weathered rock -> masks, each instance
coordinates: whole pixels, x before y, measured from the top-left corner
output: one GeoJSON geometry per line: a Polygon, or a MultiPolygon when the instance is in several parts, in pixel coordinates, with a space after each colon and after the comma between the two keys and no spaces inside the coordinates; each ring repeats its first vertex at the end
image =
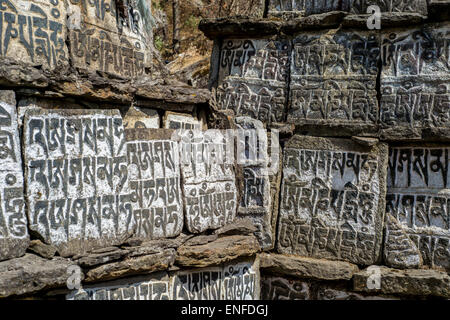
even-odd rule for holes
{"type": "Polygon", "coordinates": [[[55,255],[57,251],[57,248],[51,245],[48,245],[44,243],[39,240],[32,240],[29,245],[28,250],[44,258],[48,259],[52,259],[55,255]]]}
{"type": "Polygon", "coordinates": [[[163,123],[164,128],[169,129],[173,129],[194,130],[202,130],[203,124],[201,121],[190,115],[171,112],[167,111],[164,116],[163,123]]]}
{"type": "Polygon", "coordinates": [[[235,236],[223,237],[204,245],[193,246],[183,245],[177,249],[176,265],[187,267],[199,267],[199,268],[217,265],[228,262],[241,257],[247,257],[255,255],[260,249],[258,242],[254,236],[241,236],[237,235],[235,236]]]}
{"type": "Polygon", "coordinates": [[[428,139],[450,140],[450,119],[448,106],[450,97],[448,86],[450,70],[447,63],[448,55],[445,50],[448,45],[450,23],[426,25],[412,29],[399,29],[384,31],[382,37],[382,51],[388,53],[383,55],[383,66],[381,76],[381,138],[385,140],[424,140],[428,139]]]}
{"type": "Polygon", "coordinates": [[[333,11],[344,11],[348,12],[350,9],[352,0],[314,0],[310,1],[305,1],[305,9],[306,15],[317,14],[333,11]]]}
{"type": "Polygon", "coordinates": [[[68,268],[74,264],[63,258],[56,258],[52,260],[44,259],[32,254],[27,254],[23,257],[0,262],[0,297],[18,296],[27,294],[31,294],[46,289],[61,287],[65,287],[67,280],[70,275],[68,268]]]}
{"type": "Polygon", "coordinates": [[[399,300],[399,298],[378,295],[374,296],[370,296],[364,295],[349,291],[341,289],[336,289],[325,287],[319,287],[317,294],[317,300],[331,300],[335,301],[348,300],[378,300],[376,301],[383,300],[399,300]]]}
{"type": "Polygon", "coordinates": [[[129,258],[116,262],[102,265],[86,272],[86,282],[91,282],[95,281],[116,279],[131,275],[147,274],[159,271],[167,270],[171,266],[172,266],[175,260],[175,249],[167,249],[154,254],[129,258]]]}
{"type": "Polygon", "coordinates": [[[278,33],[283,23],[277,21],[261,20],[257,20],[245,18],[222,18],[220,19],[203,19],[199,24],[199,30],[203,32],[205,36],[212,40],[217,38],[226,37],[235,37],[240,38],[244,35],[247,37],[263,37],[269,35],[274,35],[278,33]]]}
{"type": "Polygon", "coordinates": [[[260,268],[267,272],[274,274],[300,278],[306,278],[320,280],[350,280],[359,270],[357,266],[346,262],[324,260],[302,257],[288,256],[270,253],[263,253],[259,255],[260,259],[260,268]]]}
{"type": "Polygon", "coordinates": [[[216,234],[212,234],[214,235],[202,236],[202,235],[194,237],[185,242],[184,245],[189,246],[194,246],[205,245],[218,239],[218,235],[216,234]]]}
{"type": "Polygon", "coordinates": [[[225,236],[238,235],[250,235],[257,231],[257,229],[251,219],[247,218],[243,218],[243,219],[236,220],[233,222],[221,228],[214,231],[214,233],[220,236],[221,237],[225,236]]]}
{"type": "Polygon", "coordinates": [[[388,149],[386,144],[381,143],[373,147],[365,147],[346,139],[320,138],[295,135],[284,147],[283,180],[281,191],[280,214],[278,229],[278,252],[284,254],[292,254],[332,260],[342,260],[363,265],[370,265],[380,261],[384,222],[388,149]]]}
{"type": "Polygon", "coordinates": [[[353,138],[352,136],[352,140],[357,143],[367,147],[372,147],[376,145],[380,142],[379,139],[375,138],[362,137],[358,137],[354,136],[353,138]]]}
{"type": "Polygon", "coordinates": [[[270,277],[264,276],[261,283],[261,294],[263,300],[312,300],[312,294],[311,289],[309,283],[301,281],[293,280],[289,280],[285,278],[279,277],[270,277]]]}
{"type": "Polygon", "coordinates": [[[136,107],[131,107],[127,112],[123,120],[125,129],[139,128],[156,129],[160,128],[160,118],[158,113],[156,110],[136,107]]]}
{"type": "Polygon", "coordinates": [[[418,268],[422,266],[422,258],[418,249],[412,240],[408,236],[408,235],[403,229],[402,225],[389,213],[386,214],[386,227],[384,249],[384,260],[387,266],[403,269],[406,268],[418,268]]]}
{"type": "Polygon", "coordinates": [[[427,15],[427,0],[416,0],[412,1],[408,0],[390,1],[378,0],[352,0],[351,8],[351,12],[356,13],[363,14],[368,13],[368,8],[373,5],[378,6],[383,13],[390,12],[415,12],[427,15]]]}
{"type": "Polygon", "coordinates": [[[25,172],[27,179],[27,188],[28,214],[31,229],[47,243],[56,246],[62,256],[81,254],[98,247],[108,246],[119,244],[127,238],[130,231],[127,221],[131,214],[130,192],[128,184],[127,161],[124,131],[119,111],[95,110],[27,110],[24,121],[24,138],[25,172]]]}
{"type": "Polygon", "coordinates": [[[385,267],[380,267],[374,266],[354,275],[353,282],[355,291],[389,294],[415,296],[436,296],[450,298],[450,276],[446,273],[433,270],[398,270],[385,267]]]}
{"type": "Polygon", "coordinates": [[[68,66],[68,52],[66,44],[67,31],[65,18],[67,14],[66,9],[65,1],[42,1],[34,0],[28,1],[10,0],[3,3],[0,9],[0,14],[2,18],[0,22],[0,36],[3,40],[0,44],[0,58],[9,57],[26,64],[53,71],[64,71],[68,66]]]}
{"type": "Polygon", "coordinates": [[[113,251],[94,253],[92,253],[77,260],[76,262],[83,268],[90,268],[95,266],[104,264],[119,260],[125,256],[130,252],[127,250],[122,250],[117,248],[113,251]]]}
{"type": "MultiPolygon", "coordinates": [[[[380,25],[381,29],[393,28],[394,27],[411,26],[417,24],[423,23],[427,20],[427,16],[419,13],[399,12],[393,12],[389,13],[382,13],[380,19],[380,25]]],[[[364,29],[368,27],[368,22],[371,18],[371,14],[365,14],[359,15],[351,14],[345,16],[342,22],[342,26],[348,28],[353,28],[364,29]]]]}
{"type": "Polygon", "coordinates": [[[378,70],[377,66],[380,50],[380,40],[377,33],[364,31],[342,31],[338,29],[303,33],[294,39],[293,53],[291,67],[290,97],[287,122],[294,124],[304,132],[316,135],[327,136],[350,136],[364,134],[377,134],[378,130],[379,109],[377,97],[376,85],[378,70]]]}
{"type": "MultiPolygon", "coordinates": [[[[450,163],[450,151],[447,144],[425,144],[420,145],[412,144],[405,144],[400,147],[393,146],[390,150],[389,168],[387,183],[388,190],[387,199],[387,212],[400,224],[394,228],[394,233],[402,239],[397,230],[399,227],[412,241],[404,241],[401,246],[396,248],[398,250],[390,253],[391,259],[396,260],[395,267],[411,267],[417,265],[417,249],[418,249],[425,265],[432,267],[438,267],[450,270],[450,234],[447,207],[450,202],[450,183],[449,174],[447,169],[450,163]],[[409,254],[413,255],[408,258],[409,254]]],[[[387,243],[388,251],[390,243],[387,243]]],[[[388,225],[388,235],[390,230],[388,225]]]]}
{"type": "Polygon", "coordinates": [[[185,220],[187,229],[192,233],[201,233],[210,229],[214,230],[222,227],[234,220],[237,206],[237,193],[234,166],[235,160],[232,156],[234,148],[234,140],[228,137],[229,133],[216,130],[201,131],[196,130],[181,132],[181,172],[182,172],[185,209],[185,220]]]}
{"type": "Polygon", "coordinates": [[[269,4],[268,11],[269,16],[278,17],[286,19],[290,19],[301,16],[305,14],[305,4],[310,0],[269,0],[269,4]]]}
{"type": "Polygon", "coordinates": [[[0,206],[0,261],[23,256],[29,243],[29,237],[27,227],[27,220],[25,211],[24,190],[24,179],[22,167],[21,147],[18,126],[15,95],[13,91],[0,90],[0,111],[1,115],[0,124],[0,139],[1,143],[0,156],[0,197],[1,201],[0,206]]]}
{"type": "Polygon", "coordinates": [[[148,129],[126,129],[125,134],[127,142],[128,166],[128,177],[131,192],[130,196],[133,209],[133,214],[128,223],[130,229],[134,229],[134,238],[153,239],[177,237],[182,231],[184,218],[183,211],[183,205],[184,201],[182,197],[179,148],[178,142],[172,139],[174,132],[170,130],[148,129]]]}
{"type": "Polygon", "coordinates": [[[324,13],[312,15],[289,21],[285,23],[281,26],[281,31],[286,34],[296,36],[300,33],[309,30],[322,30],[327,28],[331,28],[333,29],[338,28],[347,14],[341,11],[333,11],[324,13]]]}
{"type": "Polygon", "coordinates": [[[165,273],[158,273],[147,276],[142,276],[101,283],[85,286],[79,290],[73,291],[66,296],[66,300],[169,300],[170,296],[169,283],[169,276],[165,273]]]}
{"type": "Polygon", "coordinates": [[[273,122],[283,122],[285,114],[289,71],[290,53],[290,42],[282,39],[274,40],[244,40],[224,39],[221,51],[221,61],[212,62],[218,64],[218,87],[216,93],[216,98],[219,110],[233,109],[236,116],[247,116],[269,124],[273,122]]]}

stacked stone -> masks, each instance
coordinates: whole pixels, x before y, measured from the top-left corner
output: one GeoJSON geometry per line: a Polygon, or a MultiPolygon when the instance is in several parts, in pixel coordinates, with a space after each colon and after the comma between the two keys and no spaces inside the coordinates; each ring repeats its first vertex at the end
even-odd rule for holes
{"type": "Polygon", "coordinates": [[[259,260],[255,256],[260,249],[252,222],[244,219],[235,224],[238,200],[234,157],[224,166],[219,162],[199,164],[193,154],[206,156],[212,152],[221,159],[224,151],[234,147],[234,142],[218,132],[208,132],[208,90],[196,90],[175,80],[162,78],[166,71],[155,63],[152,42],[152,18],[148,1],[40,1],[11,1],[2,1],[0,8],[0,104],[1,118],[0,177],[1,195],[0,218],[0,297],[22,297],[103,300],[222,299],[241,300],[260,298],[259,260]]]}
{"type": "MultiPolygon", "coordinates": [[[[276,229],[276,247],[262,256],[262,296],[268,299],[365,299],[400,298],[406,296],[449,296],[448,273],[450,269],[449,156],[450,109],[449,76],[450,23],[446,14],[436,14],[441,10],[450,8],[449,1],[369,1],[363,0],[335,1],[269,0],[266,18],[235,18],[201,21],[200,28],[214,43],[210,82],[216,108],[233,116],[237,124],[250,117],[256,126],[281,133],[282,158],[278,219],[270,227],[276,229]],[[381,12],[380,29],[373,28],[378,15],[371,15],[377,11],[381,12]]],[[[264,193],[266,204],[274,200],[269,193],[264,193]]],[[[252,193],[250,182],[242,194],[252,193]]],[[[244,176],[244,180],[255,181],[254,176],[244,176]]]]}

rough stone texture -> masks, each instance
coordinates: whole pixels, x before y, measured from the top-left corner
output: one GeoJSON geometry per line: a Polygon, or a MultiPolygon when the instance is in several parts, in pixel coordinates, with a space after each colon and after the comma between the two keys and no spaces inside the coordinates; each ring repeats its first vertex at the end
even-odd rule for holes
{"type": "Polygon", "coordinates": [[[236,116],[247,116],[265,123],[280,122],[284,120],[288,86],[290,42],[286,40],[246,40],[224,39],[221,51],[219,66],[217,95],[218,109],[223,110],[232,109],[236,116]]]}
{"type": "Polygon", "coordinates": [[[238,207],[238,218],[249,217],[257,228],[256,235],[263,250],[269,250],[274,247],[275,237],[276,222],[278,214],[278,206],[277,197],[280,187],[281,172],[280,163],[281,148],[278,141],[264,130],[264,126],[262,122],[248,117],[237,117],[235,121],[238,129],[237,140],[237,153],[238,163],[241,167],[243,172],[243,187],[241,200],[238,207]],[[271,144],[271,148],[269,148],[269,139],[271,144]]]}
{"type": "Polygon", "coordinates": [[[127,144],[128,174],[131,202],[133,209],[133,214],[130,218],[128,230],[133,229],[135,238],[152,239],[177,237],[182,231],[184,218],[183,211],[183,198],[181,186],[180,159],[178,142],[172,139],[174,132],[170,130],[150,129],[127,129],[125,133],[127,144]]]}
{"type": "Polygon", "coordinates": [[[307,278],[319,280],[350,280],[359,270],[357,266],[346,262],[335,261],[316,259],[304,257],[288,256],[270,253],[263,253],[259,255],[260,259],[260,266],[264,271],[273,274],[281,275],[300,278],[307,278]]]}
{"type": "Polygon", "coordinates": [[[70,47],[72,62],[77,68],[103,72],[126,78],[132,78],[145,75],[145,69],[152,62],[152,47],[153,39],[150,20],[151,16],[149,4],[146,0],[130,1],[122,1],[121,6],[117,6],[117,2],[108,0],[100,3],[70,0],[67,11],[69,17],[67,25],[70,35],[70,47]]]}
{"type": "Polygon", "coordinates": [[[302,33],[294,39],[291,68],[290,97],[287,122],[295,124],[303,131],[324,136],[343,136],[363,134],[376,134],[378,130],[379,108],[377,98],[376,84],[378,70],[377,66],[380,50],[380,43],[379,36],[375,32],[328,30],[302,33]]]}
{"type": "Polygon", "coordinates": [[[185,267],[196,267],[201,268],[226,263],[240,257],[245,257],[252,256],[260,250],[260,247],[257,240],[253,235],[249,236],[236,235],[221,238],[203,245],[192,246],[184,245],[180,246],[177,251],[176,264],[177,265],[185,267]]]}
{"type": "Polygon", "coordinates": [[[57,248],[51,245],[48,245],[44,243],[39,240],[32,240],[29,245],[28,250],[44,258],[48,259],[52,259],[55,255],[57,251],[57,248]]]}
{"type": "Polygon", "coordinates": [[[187,229],[192,233],[200,233],[210,229],[218,229],[232,222],[235,218],[237,205],[237,191],[235,179],[234,165],[235,161],[232,152],[234,148],[233,139],[228,134],[218,130],[210,130],[203,132],[198,130],[182,132],[180,137],[181,141],[181,168],[183,183],[185,210],[185,221],[187,229]]]}
{"type": "MultiPolygon", "coordinates": [[[[410,26],[423,23],[427,20],[427,16],[419,13],[399,12],[392,12],[390,13],[382,13],[381,16],[380,25],[383,30],[389,28],[395,27],[410,26]]],[[[371,15],[365,14],[361,15],[355,14],[351,14],[345,16],[342,21],[342,26],[346,28],[350,28],[367,29],[367,22],[371,15]]]]}
{"type": "Polygon", "coordinates": [[[18,126],[15,95],[13,91],[0,90],[0,196],[1,200],[0,207],[0,261],[23,256],[28,245],[29,239],[25,209],[24,192],[24,179],[22,167],[21,147],[18,126]]]}
{"type": "Polygon", "coordinates": [[[128,258],[123,259],[119,261],[99,266],[86,272],[86,282],[92,282],[102,280],[107,280],[116,279],[131,275],[148,274],[155,272],[167,270],[168,268],[172,266],[175,260],[175,249],[167,249],[154,254],[128,258]]]}
{"type": "Polygon", "coordinates": [[[415,140],[436,138],[450,140],[450,112],[449,105],[450,95],[449,91],[450,73],[448,62],[449,58],[448,45],[450,40],[449,23],[428,25],[412,29],[398,29],[385,31],[382,36],[383,66],[381,74],[381,138],[387,140],[415,140]]]}
{"type": "Polygon", "coordinates": [[[305,9],[306,15],[317,14],[332,11],[344,11],[349,12],[352,0],[311,0],[309,1],[305,1],[305,9]]]}
{"type": "Polygon", "coordinates": [[[436,296],[450,298],[450,276],[446,273],[433,270],[398,270],[385,267],[378,267],[379,273],[374,272],[375,269],[369,270],[367,269],[356,274],[353,279],[355,291],[389,294],[416,296],[436,296]]]}
{"type": "Polygon", "coordinates": [[[374,5],[378,6],[381,10],[381,12],[415,12],[427,15],[427,0],[386,0],[352,0],[351,8],[351,12],[356,13],[363,14],[367,13],[368,6],[374,5]]]}
{"type": "Polygon", "coordinates": [[[160,118],[158,113],[156,110],[144,108],[135,107],[131,107],[125,115],[123,119],[124,127],[127,129],[134,129],[143,128],[152,129],[156,129],[160,128],[160,118]]]}
{"type": "MultiPolygon", "coordinates": [[[[450,227],[448,217],[448,204],[450,200],[449,190],[450,186],[448,167],[450,162],[449,149],[447,145],[422,144],[418,145],[409,144],[398,147],[392,147],[390,150],[389,167],[387,183],[388,188],[387,201],[387,213],[393,216],[398,222],[401,229],[409,236],[413,244],[407,249],[408,242],[403,243],[404,252],[412,252],[419,249],[424,264],[433,267],[439,267],[450,270],[450,227]]],[[[401,261],[403,252],[392,252],[393,257],[401,261]]]]}
{"type": "Polygon", "coordinates": [[[268,13],[269,16],[278,17],[286,19],[290,19],[301,16],[305,14],[305,9],[306,3],[310,0],[269,0],[269,4],[268,13]]]}
{"type": "Polygon", "coordinates": [[[279,21],[261,20],[257,20],[245,18],[227,18],[215,19],[203,19],[199,24],[199,30],[203,32],[205,36],[212,40],[217,38],[226,37],[233,37],[235,36],[241,38],[245,35],[245,37],[250,37],[254,36],[259,38],[264,36],[277,34],[283,24],[279,21]]]}
{"type": "Polygon", "coordinates": [[[199,120],[192,116],[187,114],[176,113],[167,111],[164,116],[163,123],[164,128],[169,129],[195,130],[201,130],[203,127],[203,123],[199,120]]]}
{"type": "Polygon", "coordinates": [[[65,23],[66,11],[66,7],[64,1],[44,1],[34,0],[28,1],[14,0],[3,1],[0,10],[0,52],[0,58],[8,57],[29,65],[38,66],[46,70],[58,71],[62,71],[66,69],[68,65],[68,52],[66,44],[67,31],[65,23]]]}
{"type": "Polygon", "coordinates": [[[371,296],[364,295],[349,291],[340,289],[336,289],[325,287],[320,287],[317,293],[317,300],[330,300],[334,301],[351,300],[374,300],[378,301],[383,300],[400,300],[397,298],[395,298],[381,295],[371,296]]]}
{"type": "Polygon", "coordinates": [[[407,268],[418,268],[422,266],[422,258],[420,252],[414,242],[409,238],[407,233],[403,229],[402,225],[389,213],[386,214],[386,223],[385,228],[386,228],[383,254],[384,252],[384,261],[386,265],[394,268],[398,268],[402,269],[407,268]]]}
{"type": "Polygon", "coordinates": [[[122,119],[118,111],[94,110],[45,110],[30,110],[25,114],[24,125],[25,174],[27,178],[27,188],[28,214],[30,229],[38,235],[47,243],[56,246],[63,257],[86,252],[97,247],[113,245],[122,242],[129,232],[129,216],[132,215],[128,182],[126,147],[122,119]]]}
{"type": "Polygon", "coordinates": [[[283,174],[278,232],[278,244],[277,249],[279,253],[290,254],[335,260],[342,260],[363,265],[370,265],[379,262],[381,255],[381,248],[384,222],[388,150],[387,145],[381,143],[373,147],[365,147],[346,139],[320,138],[295,135],[284,147],[283,174]]]}
{"type": "Polygon", "coordinates": [[[169,279],[167,273],[159,273],[149,276],[143,276],[118,280],[86,286],[70,293],[66,297],[67,300],[169,300],[170,296],[169,283],[169,279]]]}
{"type": "Polygon", "coordinates": [[[83,268],[92,268],[92,267],[108,263],[119,260],[126,256],[130,252],[127,250],[123,250],[116,248],[111,248],[111,251],[103,252],[98,252],[89,254],[77,260],[75,262],[83,268]]]}
{"type": "Polygon", "coordinates": [[[295,280],[291,280],[281,277],[270,277],[264,276],[261,283],[261,295],[263,300],[311,300],[312,296],[310,285],[306,282],[299,281],[295,280]]]}
{"type": "Polygon", "coordinates": [[[179,272],[172,278],[171,283],[172,299],[177,300],[260,300],[260,282],[259,263],[258,259],[251,259],[248,261],[234,262],[218,267],[179,272]]]}
{"type": "Polygon", "coordinates": [[[235,220],[234,222],[214,231],[214,234],[216,234],[220,236],[241,235],[249,235],[254,233],[258,230],[257,229],[253,222],[250,218],[241,218],[243,219],[235,220]]]}
{"type": "Polygon", "coordinates": [[[30,294],[46,289],[66,286],[66,281],[70,275],[67,271],[69,267],[74,264],[67,260],[60,258],[50,260],[44,259],[32,254],[27,254],[23,257],[0,262],[0,298],[30,294]]]}

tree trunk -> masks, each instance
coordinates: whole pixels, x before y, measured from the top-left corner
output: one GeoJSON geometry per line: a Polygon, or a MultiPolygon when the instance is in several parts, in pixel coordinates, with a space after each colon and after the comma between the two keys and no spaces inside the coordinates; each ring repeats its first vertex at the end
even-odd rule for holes
{"type": "Polygon", "coordinates": [[[179,53],[180,45],[180,22],[179,24],[180,15],[179,0],[172,0],[173,18],[173,40],[172,42],[174,55],[179,53]]]}

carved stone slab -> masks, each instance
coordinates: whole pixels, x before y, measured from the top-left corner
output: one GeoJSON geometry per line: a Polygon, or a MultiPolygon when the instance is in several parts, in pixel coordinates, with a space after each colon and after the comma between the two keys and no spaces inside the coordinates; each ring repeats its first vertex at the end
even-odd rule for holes
{"type": "Polygon", "coordinates": [[[379,36],[375,33],[360,31],[327,31],[304,33],[294,39],[291,68],[290,97],[288,115],[288,121],[316,134],[337,136],[349,136],[364,133],[376,133],[378,128],[379,110],[376,87],[376,83],[378,70],[377,66],[380,50],[379,36]]]}
{"type": "Polygon", "coordinates": [[[24,255],[29,243],[26,214],[25,215],[24,187],[24,181],[22,167],[21,148],[18,127],[15,95],[13,91],[4,91],[0,90],[0,195],[1,199],[0,206],[0,261],[19,257],[24,255]]]}
{"type": "Polygon", "coordinates": [[[257,260],[249,262],[233,263],[220,267],[210,268],[179,272],[172,278],[171,287],[173,300],[259,300],[260,296],[260,285],[259,262],[257,260]]]}
{"type": "MultiPolygon", "coordinates": [[[[415,245],[396,252],[399,261],[404,253],[418,248],[424,264],[433,267],[440,267],[450,270],[450,174],[448,169],[450,162],[450,148],[446,146],[433,145],[419,146],[407,145],[409,146],[395,147],[390,150],[388,179],[387,212],[394,217],[415,245]]],[[[410,267],[408,260],[398,266],[410,267]]],[[[417,266],[418,262],[413,265],[417,266]]]]}
{"type": "Polygon", "coordinates": [[[29,110],[24,116],[24,144],[26,187],[29,223],[31,229],[42,237],[44,241],[57,247],[61,255],[65,256],[77,254],[99,246],[108,246],[118,243],[127,232],[132,211],[128,181],[128,166],[123,124],[119,111],[109,110],[45,110],[29,110]]]}
{"type": "Polygon", "coordinates": [[[333,11],[344,11],[349,12],[352,0],[310,0],[305,2],[305,7],[306,15],[317,14],[333,11]]]}
{"type": "Polygon", "coordinates": [[[262,278],[261,289],[262,300],[310,300],[312,295],[310,285],[306,282],[301,281],[297,280],[290,280],[285,278],[279,277],[266,276],[262,278]]]}
{"type": "Polygon", "coordinates": [[[320,138],[295,135],[287,144],[284,150],[283,170],[277,252],[333,260],[342,260],[363,265],[376,264],[380,260],[385,207],[387,162],[388,152],[387,145],[381,143],[371,147],[365,147],[346,139],[320,138]]]}
{"type": "Polygon", "coordinates": [[[237,116],[248,116],[260,120],[265,123],[280,122],[284,121],[288,85],[290,42],[283,40],[238,40],[228,39],[224,40],[220,56],[218,79],[217,98],[218,109],[223,110],[232,109],[237,116]]]}
{"type": "Polygon", "coordinates": [[[236,215],[237,205],[237,193],[234,169],[234,157],[231,152],[234,148],[233,139],[228,137],[221,130],[195,131],[184,131],[181,143],[181,164],[185,202],[186,226],[191,233],[200,233],[209,229],[217,229],[233,221],[236,215]]]}
{"type": "Polygon", "coordinates": [[[120,280],[111,282],[101,283],[85,287],[70,293],[66,296],[66,300],[170,300],[169,280],[168,275],[163,273],[150,276],[130,278],[120,280]]]}
{"type": "Polygon", "coordinates": [[[45,69],[52,70],[59,69],[68,65],[68,52],[65,42],[67,33],[66,24],[66,8],[63,1],[29,0],[31,1],[11,0],[1,1],[0,8],[0,57],[9,57],[28,64],[41,66],[45,69]]]}
{"type": "Polygon", "coordinates": [[[309,0],[269,0],[269,10],[268,12],[269,16],[283,16],[283,14],[289,14],[290,17],[294,16],[300,16],[305,14],[305,10],[306,4],[309,0]]]}
{"type": "Polygon", "coordinates": [[[124,120],[123,118],[124,125],[126,129],[143,128],[152,129],[156,129],[160,128],[160,118],[158,113],[156,110],[136,107],[131,107],[125,115],[124,120]]]}
{"type": "Polygon", "coordinates": [[[241,218],[249,217],[253,222],[257,228],[256,236],[263,250],[269,250],[273,248],[275,240],[275,228],[278,212],[277,197],[280,187],[281,170],[280,163],[281,151],[278,140],[274,141],[267,139],[272,137],[267,133],[262,122],[248,117],[237,117],[236,122],[238,130],[237,140],[238,146],[237,150],[238,164],[242,167],[243,177],[243,194],[238,209],[238,217],[241,218]],[[273,148],[269,146],[269,142],[273,144],[273,148]]]}
{"type": "Polygon", "coordinates": [[[448,48],[450,44],[450,23],[435,25],[428,25],[422,29],[392,30],[383,34],[382,44],[383,58],[383,67],[381,77],[381,89],[382,93],[381,106],[381,115],[382,135],[384,139],[394,140],[405,139],[417,139],[434,137],[450,139],[450,72],[448,63],[450,56],[448,48]]]}
{"type": "Polygon", "coordinates": [[[390,12],[394,13],[401,12],[409,12],[420,13],[426,16],[427,12],[427,0],[351,0],[351,12],[359,14],[366,14],[368,7],[374,5],[379,7],[382,12],[390,12]]]}
{"type": "Polygon", "coordinates": [[[133,78],[144,74],[146,66],[151,62],[151,51],[148,44],[152,42],[151,24],[148,20],[151,16],[150,8],[144,0],[134,1],[124,0],[119,7],[116,1],[109,0],[103,1],[91,1],[69,0],[68,11],[69,15],[68,24],[72,59],[76,67],[89,70],[106,72],[126,78],[133,78]]]}
{"type": "Polygon", "coordinates": [[[163,121],[164,128],[169,129],[195,130],[201,130],[203,127],[203,123],[199,120],[192,116],[188,114],[177,113],[168,111],[165,114],[163,121]]]}
{"type": "Polygon", "coordinates": [[[182,195],[179,150],[178,142],[171,140],[173,132],[169,130],[157,129],[127,129],[125,134],[127,141],[128,175],[131,194],[131,200],[133,207],[133,215],[128,227],[135,231],[135,236],[140,238],[153,239],[175,237],[181,233],[183,226],[183,200],[182,195]]]}

